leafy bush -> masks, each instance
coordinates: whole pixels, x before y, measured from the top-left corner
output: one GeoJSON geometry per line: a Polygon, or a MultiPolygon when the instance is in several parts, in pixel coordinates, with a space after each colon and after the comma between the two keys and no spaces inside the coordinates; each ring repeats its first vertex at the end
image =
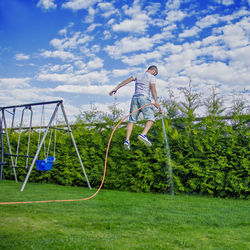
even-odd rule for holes
{"type": "MultiPolygon", "coordinates": [[[[242,102],[237,107],[237,112],[231,112],[232,117],[218,117],[223,110],[222,103],[214,90],[210,98],[206,99],[207,115],[204,119],[195,119],[195,111],[199,102],[199,95],[194,94],[190,85],[188,89],[183,91],[187,101],[177,105],[176,101],[170,102],[162,101],[165,110],[170,110],[171,116],[166,116],[164,120],[171,152],[171,165],[173,169],[173,176],[175,193],[199,193],[214,196],[247,198],[249,193],[250,172],[249,115],[243,113],[242,102]]],[[[136,138],[142,129],[142,124],[135,125],[131,140],[131,151],[124,151],[123,146],[126,130],[123,123],[115,132],[110,145],[107,166],[106,178],[104,184],[104,188],[148,192],[169,192],[170,187],[168,167],[168,161],[164,144],[164,135],[159,113],[158,119],[149,133],[149,137],[153,144],[151,148],[146,147],[136,138]]],[[[93,113],[81,114],[73,126],[73,134],[89,180],[92,186],[98,187],[102,180],[105,157],[108,141],[117,120],[121,113],[116,109],[112,116],[102,114],[95,109],[93,113]],[[101,121],[94,124],[88,122],[96,120],[97,116],[101,121]]],[[[56,183],[63,185],[87,185],[69,134],[58,130],[56,146],[56,160],[53,165],[52,171],[43,172],[33,169],[29,181],[36,182],[56,183]]],[[[23,181],[28,170],[25,166],[25,159],[20,157],[18,161],[17,175],[19,180],[23,181]]],[[[38,133],[33,130],[30,151],[30,155],[35,154],[38,140],[38,133]]],[[[26,154],[27,144],[27,134],[23,133],[21,137],[19,154],[26,154]]],[[[13,154],[16,149],[18,138],[17,132],[10,135],[13,154]]],[[[4,178],[13,179],[13,173],[12,168],[4,168],[4,178]]],[[[9,150],[5,141],[5,152],[9,150]]],[[[40,155],[41,160],[44,154],[42,149],[40,155]]],[[[11,165],[10,158],[8,164],[11,165]]],[[[31,158],[28,163],[31,164],[31,158]]]]}

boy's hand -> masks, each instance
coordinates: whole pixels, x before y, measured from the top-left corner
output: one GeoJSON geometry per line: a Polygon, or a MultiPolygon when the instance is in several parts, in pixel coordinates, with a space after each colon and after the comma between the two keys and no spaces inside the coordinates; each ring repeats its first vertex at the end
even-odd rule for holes
{"type": "Polygon", "coordinates": [[[114,94],[116,94],[117,90],[118,89],[113,89],[110,93],[109,91],[109,95],[112,96],[114,94]]]}
{"type": "Polygon", "coordinates": [[[160,109],[160,105],[159,102],[155,102],[157,103],[154,103],[154,106],[158,109],[160,109]]]}

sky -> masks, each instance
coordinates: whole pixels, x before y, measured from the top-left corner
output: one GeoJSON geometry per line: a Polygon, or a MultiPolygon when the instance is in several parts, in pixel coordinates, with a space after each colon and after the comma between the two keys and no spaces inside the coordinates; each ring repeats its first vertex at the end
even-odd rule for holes
{"type": "MultiPolygon", "coordinates": [[[[89,110],[93,105],[103,111],[107,111],[109,106],[115,102],[119,103],[118,108],[128,112],[131,97],[134,90],[134,82],[118,90],[116,97],[107,95],[111,90],[122,81],[139,72],[143,72],[152,64],[157,65],[159,72],[157,78],[156,89],[160,98],[169,98],[169,88],[174,94],[175,98],[180,101],[184,100],[182,95],[181,88],[187,87],[191,78],[194,92],[201,93],[204,100],[211,93],[211,89],[215,87],[218,94],[223,98],[225,106],[229,109],[235,95],[241,96],[249,105],[250,99],[250,41],[250,0],[169,0],[165,1],[131,0],[20,0],[0,0],[0,106],[5,106],[63,99],[68,116],[71,123],[80,112],[89,110]]],[[[197,115],[202,116],[204,111],[199,109],[197,115]]]]}

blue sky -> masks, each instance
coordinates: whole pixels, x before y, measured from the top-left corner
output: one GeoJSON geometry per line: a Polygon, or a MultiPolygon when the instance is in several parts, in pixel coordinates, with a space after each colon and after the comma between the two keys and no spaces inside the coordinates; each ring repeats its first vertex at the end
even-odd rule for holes
{"type": "MultiPolygon", "coordinates": [[[[63,99],[67,111],[71,118],[82,110],[88,110],[91,104],[95,104],[98,109],[105,111],[115,101],[114,97],[109,97],[108,92],[121,81],[140,71],[145,71],[149,65],[154,64],[158,66],[159,70],[157,85],[158,96],[168,98],[168,87],[172,90],[177,99],[183,100],[180,88],[187,87],[190,77],[195,90],[203,93],[203,100],[211,91],[211,87],[217,86],[218,94],[222,96],[228,109],[232,103],[232,93],[240,93],[246,90],[242,97],[249,103],[250,59],[250,0],[188,0],[148,1],[126,0],[120,1],[86,0],[0,0],[0,106],[63,99]]],[[[117,92],[118,107],[127,112],[134,86],[130,84],[117,92]]],[[[200,110],[199,116],[204,112],[200,110]]]]}

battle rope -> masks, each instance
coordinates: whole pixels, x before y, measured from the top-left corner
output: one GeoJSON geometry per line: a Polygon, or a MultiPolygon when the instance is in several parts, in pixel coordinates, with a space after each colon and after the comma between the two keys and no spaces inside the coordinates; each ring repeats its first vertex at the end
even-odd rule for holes
{"type": "Polygon", "coordinates": [[[117,123],[110,136],[108,144],[106,151],[105,161],[104,168],[103,176],[102,181],[98,189],[94,194],[89,197],[80,199],[64,200],[50,200],[36,201],[32,201],[14,202],[0,202],[0,205],[4,205],[19,204],[23,204],[38,203],[42,203],[61,202],[67,202],[80,201],[89,200],[93,198],[98,194],[102,187],[104,183],[106,171],[108,154],[109,149],[112,138],[115,131],[120,124],[131,115],[140,110],[150,105],[153,105],[153,103],[148,103],[150,104],[147,104],[138,109],[126,116],[117,123]]]}

